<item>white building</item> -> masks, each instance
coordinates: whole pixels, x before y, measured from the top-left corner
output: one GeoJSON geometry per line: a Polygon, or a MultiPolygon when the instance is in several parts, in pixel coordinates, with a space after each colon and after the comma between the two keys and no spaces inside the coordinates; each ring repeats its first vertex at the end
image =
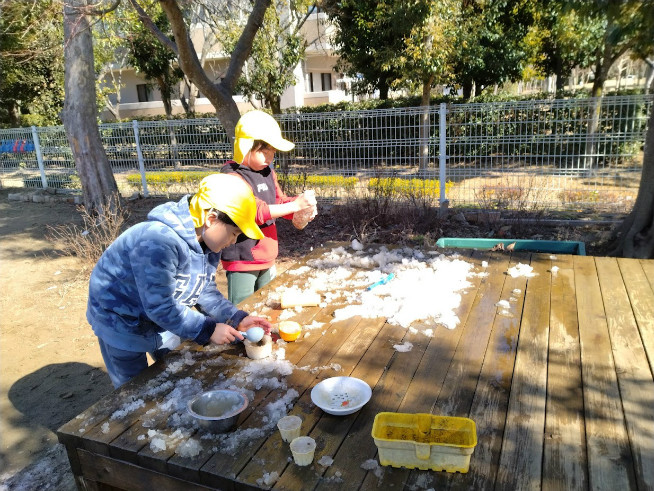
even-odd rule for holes
{"type": "MultiPolygon", "coordinates": [[[[312,106],[354,99],[347,89],[347,80],[334,71],[338,60],[330,41],[334,28],[329,22],[326,13],[315,11],[309,16],[302,28],[307,45],[304,58],[295,69],[296,85],[288,87],[281,98],[281,109],[303,106],[312,106]]],[[[165,114],[163,105],[159,91],[132,68],[124,68],[114,71],[114,77],[120,76],[120,103],[115,93],[108,96],[111,103],[118,109],[120,118],[125,119],[147,116],[165,114]]],[[[213,80],[218,80],[227,67],[229,60],[221,51],[213,51],[207,55],[204,64],[204,69],[213,80]]],[[[208,99],[200,94],[195,103],[195,113],[211,113],[216,112],[208,99]]],[[[255,107],[242,96],[235,95],[234,99],[242,112],[255,107]]],[[[196,50],[205,42],[201,29],[195,29],[192,36],[196,50]]],[[[179,99],[172,99],[173,113],[177,114],[185,112],[179,99]]],[[[102,115],[103,120],[110,121],[114,118],[106,108],[102,115]]],[[[254,105],[258,107],[256,100],[254,105]]]]}

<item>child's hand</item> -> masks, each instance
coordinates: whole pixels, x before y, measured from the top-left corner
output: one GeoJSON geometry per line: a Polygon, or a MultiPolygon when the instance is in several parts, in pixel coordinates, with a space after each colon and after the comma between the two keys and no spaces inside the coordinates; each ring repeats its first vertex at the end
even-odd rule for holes
{"type": "Polygon", "coordinates": [[[244,339],[242,334],[238,332],[238,330],[226,324],[222,323],[217,323],[213,333],[210,338],[210,341],[215,344],[227,344],[232,342],[236,339],[242,340],[244,339]]]}
{"type": "Polygon", "coordinates": [[[266,319],[261,317],[251,316],[246,316],[241,322],[238,326],[238,331],[246,331],[250,328],[255,326],[262,327],[264,330],[265,334],[269,334],[272,328],[272,324],[266,319]]]}
{"type": "Polygon", "coordinates": [[[316,206],[317,202],[314,193],[306,191],[301,194],[296,198],[295,202],[298,207],[298,212],[316,206]]]}

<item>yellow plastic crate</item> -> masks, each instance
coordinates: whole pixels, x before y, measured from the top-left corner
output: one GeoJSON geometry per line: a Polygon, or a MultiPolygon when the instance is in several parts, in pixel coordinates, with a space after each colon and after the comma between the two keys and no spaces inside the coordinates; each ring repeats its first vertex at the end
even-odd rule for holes
{"type": "Polygon", "coordinates": [[[382,412],[376,415],[372,430],[372,436],[378,448],[380,464],[396,467],[416,468],[424,470],[429,470],[466,473],[469,468],[470,458],[477,443],[476,427],[474,421],[469,418],[437,416],[431,414],[382,412]]]}

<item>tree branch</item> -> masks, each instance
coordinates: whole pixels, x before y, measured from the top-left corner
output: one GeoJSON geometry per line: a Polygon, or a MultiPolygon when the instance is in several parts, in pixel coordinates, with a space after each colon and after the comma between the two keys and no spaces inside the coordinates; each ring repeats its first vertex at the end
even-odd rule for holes
{"type": "Polygon", "coordinates": [[[140,20],[155,36],[162,44],[170,49],[175,55],[179,56],[178,46],[159,29],[154,22],[141,6],[139,5],[137,0],[129,0],[132,6],[136,11],[140,20]]]}
{"type": "MultiPolygon", "coordinates": [[[[114,0],[112,4],[105,8],[98,8],[94,5],[89,5],[88,9],[86,13],[90,15],[101,16],[109,13],[113,11],[118,7],[122,0],[114,0]]],[[[97,5],[100,5],[104,2],[100,1],[97,5]]]]}
{"type": "Polygon", "coordinates": [[[258,30],[263,23],[264,16],[267,9],[271,5],[271,0],[256,0],[245,27],[231,55],[230,62],[226,74],[222,83],[230,92],[232,92],[241,74],[243,65],[250,55],[254,38],[258,30]]]}

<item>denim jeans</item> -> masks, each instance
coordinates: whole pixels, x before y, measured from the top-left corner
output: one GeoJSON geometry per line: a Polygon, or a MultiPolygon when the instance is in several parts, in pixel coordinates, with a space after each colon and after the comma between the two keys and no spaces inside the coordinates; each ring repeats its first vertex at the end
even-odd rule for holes
{"type": "MultiPolygon", "coordinates": [[[[148,366],[147,357],[145,352],[137,352],[122,350],[109,345],[100,338],[98,338],[100,348],[107,370],[109,376],[115,388],[118,388],[140,373],[148,366]]],[[[165,354],[171,350],[166,349],[160,349],[149,353],[155,361],[162,359],[165,354]]]]}

